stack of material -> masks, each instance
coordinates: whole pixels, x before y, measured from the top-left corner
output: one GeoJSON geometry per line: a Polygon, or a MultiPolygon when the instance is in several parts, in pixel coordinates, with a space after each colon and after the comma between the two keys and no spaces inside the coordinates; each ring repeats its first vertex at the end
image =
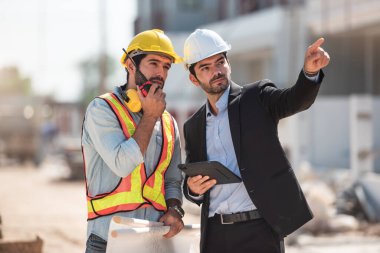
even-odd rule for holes
{"type": "Polygon", "coordinates": [[[4,238],[3,237],[2,232],[2,225],[1,227],[2,223],[2,220],[0,215],[0,239],[4,238]]]}
{"type": "Polygon", "coordinates": [[[42,239],[37,236],[36,240],[30,241],[3,241],[3,239],[0,239],[0,253],[42,253],[42,249],[43,243],[42,239]]]}
{"type": "Polygon", "coordinates": [[[35,240],[27,241],[11,241],[5,240],[3,239],[2,228],[2,224],[1,215],[0,217],[0,253],[42,253],[42,251],[43,241],[37,236],[35,240]]]}

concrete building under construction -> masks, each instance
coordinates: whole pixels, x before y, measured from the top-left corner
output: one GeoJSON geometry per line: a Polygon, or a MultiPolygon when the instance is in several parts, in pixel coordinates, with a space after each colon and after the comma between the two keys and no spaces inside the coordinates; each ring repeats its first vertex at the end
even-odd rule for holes
{"type": "MultiPolygon", "coordinates": [[[[318,37],[323,37],[327,40],[323,46],[330,54],[332,60],[325,70],[326,76],[315,104],[307,111],[281,121],[279,127],[279,135],[289,157],[296,169],[304,160],[310,162],[312,166],[320,169],[345,168],[380,171],[380,131],[380,112],[374,108],[380,108],[380,72],[375,70],[380,70],[380,2],[376,0],[340,0],[336,1],[318,0],[217,0],[207,1],[193,0],[159,1],[139,0],[138,5],[138,16],[135,22],[135,33],[145,29],[158,28],[165,30],[174,41],[177,51],[181,53],[185,38],[197,27],[207,28],[217,31],[233,48],[228,54],[232,69],[232,79],[240,85],[264,78],[269,78],[280,88],[290,87],[295,81],[302,67],[305,49],[318,37]]],[[[168,107],[176,117],[181,126],[186,118],[200,106],[204,98],[200,91],[191,84],[183,66],[174,66],[167,81],[168,107]]]]}

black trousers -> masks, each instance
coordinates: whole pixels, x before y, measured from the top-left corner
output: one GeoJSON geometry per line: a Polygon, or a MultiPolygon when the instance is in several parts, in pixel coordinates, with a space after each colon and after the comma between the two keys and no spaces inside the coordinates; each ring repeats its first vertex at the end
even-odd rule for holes
{"type": "Polygon", "coordinates": [[[205,244],[205,249],[204,253],[247,253],[284,253],[284,240],[274,232],[264,219],[258,219],[242,222],[231,224],[221,224],[217,218],[212,217],[208,219],[205,244]]]}

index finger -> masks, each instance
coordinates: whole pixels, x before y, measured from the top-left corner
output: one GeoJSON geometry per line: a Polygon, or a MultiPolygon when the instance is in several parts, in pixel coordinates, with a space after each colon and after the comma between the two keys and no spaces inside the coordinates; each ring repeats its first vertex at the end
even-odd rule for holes
{"type": "Polygon", "coordinates": [[[155,94],[157,89],[159,86],[158,84],[154,83],[152,83],[148,93],[148,96],[150,94],[151,95],[155,94]]]}
{"type": "Polygon", "coordinates": [[[324,43],[325,39],[324,38],[320,38],[314,42],[310,47],[310,49],[314,49],[313,50],[318,48],[319,47],[324,43]]]}
{"type": "Polygon", "coordinates": [[[203,176],[201,175],[196,175],[198,176],[189,177],[188,180],[192,182],[196,182],[203,178],[203,176]]]}

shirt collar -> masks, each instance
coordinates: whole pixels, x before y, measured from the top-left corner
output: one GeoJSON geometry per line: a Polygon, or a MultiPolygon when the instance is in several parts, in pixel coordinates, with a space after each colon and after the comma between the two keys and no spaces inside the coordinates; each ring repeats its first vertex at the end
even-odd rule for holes
{"type": "Polygon", "coordinates": [[[115,86],[113,90],[113,92],[122,102],[123,103],[125,104],[125,102],[121,94],[121,92],[123,92],[121,88],[121,86],[115,86]]]}
{"type": "MultiPolygon", "coordinates": [[[[228,105],[228,96],[230,92],[231,85],[228,85],[228,87],[224,92],[222,96],[220,97],[216,103],[216,107],[218,108],[219,113],[220,113],[226,110],[228,105]]],[[[206,107],[206,118],[213,115],[211,112],[209,103],[207,100],[206,107]]]]}

